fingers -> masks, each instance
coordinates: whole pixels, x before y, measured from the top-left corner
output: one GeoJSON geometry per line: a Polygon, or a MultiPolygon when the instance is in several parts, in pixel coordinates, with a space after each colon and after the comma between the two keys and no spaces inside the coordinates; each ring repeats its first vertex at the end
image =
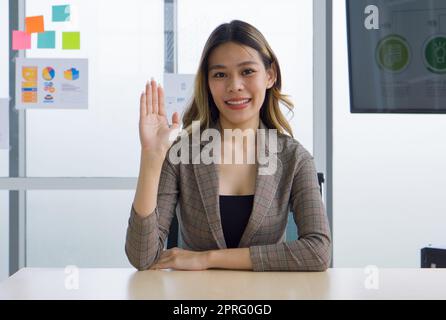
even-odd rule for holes
{"type": "Polygon", "coordinates": [[[172,249],[168,249],[162,252],[160,258],[161,259],[166,258],[172,255],[176,250],[173,247],[172,249]]]}
{"type": "Polygon", "coordinates": [[[169,249],[162,252],[158,260],[150,269],[176,269],[179,267],[178,254],[180,254],[180,252],[184,252],[183,249],[175,247],[176,248],[169,249]]]}
{"type": "Polygon", "coordinates": [[[149,269],[161,269],[172,268],[173,266],[171,257],[160,257],[160,259],[149,269]]]}
{"type": "Polygon", "coordinates": [[[173,258],[174,255],[179,251],[176,247],[171,249],[165,250],[161,253],[161,254],[157,263],[157,264],[162,263],[164,263],[168,261],[173,258]]]}
{"type": "Polygon", "coordinates": [[[157,262],[156,265],[165,265],[169,263],[172,259],[172,257],[162,257],[164,258],[160,258],[157,262]]]}
{"type": "Polygon", "coordinates": [[[140,97],[140,115],[145,116],[152,113],[161,115],[166,117],[164,102],[165,104],[164,95],[164,91],[160,84],[159,86],[152,77],[151,80],[147,82],[145,89],[145,93],[140,97]]]}
{"type": "Polygon", "coordinates": [[[146,90],[145,94],[147,114],[151,114],[153,112],[152,109],[152,92],[151,83],[149,82],[147,82],[146,86],[146,90]]]}
{"type": "Polygon", "coordinates": [[[173,268],[167,263],[158,263],[154,265],[149,269],[151,270],[164,269],[168,269],[173,268]]]}
{"type": "Polygon", "coordinates": [[[158,86],[156,82],[152,79],[151,83],[152,89],[152,112],[156,114],[157,114],[159,110],[158,105],[158,86]]]}
{"type": "Polygon", "coordinates": [[[140,96],[140,116],[141,118],[147,116],[146,98],[146,96],[145,92],[142,92],[140,96]]]}

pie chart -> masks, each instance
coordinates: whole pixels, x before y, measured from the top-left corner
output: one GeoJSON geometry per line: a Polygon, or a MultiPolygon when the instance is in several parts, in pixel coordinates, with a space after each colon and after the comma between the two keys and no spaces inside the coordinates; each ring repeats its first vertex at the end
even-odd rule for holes
{"type": "Polygon", "coordinates": [[[55,75],[55,70],[51,67],[45,67],[42,72],[42,76],[45,80],[49,81],[53,79],[55,75]]]}

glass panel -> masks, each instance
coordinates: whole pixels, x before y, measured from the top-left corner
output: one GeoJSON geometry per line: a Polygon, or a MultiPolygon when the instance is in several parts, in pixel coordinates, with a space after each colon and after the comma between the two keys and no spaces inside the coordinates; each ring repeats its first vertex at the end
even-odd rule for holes
{"type": "MultiPolygon", "coordinates": [[[[9,192],[4,190],[0,190],[0,282],[8,277],[9,273],[9,192]]],[[[0,98],[5,98],[9,96],[9,49],[7,41],[0,41],[0,70],[3,70],[0,73],[0,98]]],[[[9,39],[9,1],[0,1],[0,39],[9,39]]],[[[8,150],[0,150],[0,177],[7,177],[9,174],[9,155],[8,150]]]]}
{"type": "MultiPolygon", "coordinates": [[[[0,41],[0,70],[3,70],[0,73],[0,99],[4,99],[9,97],[9,41],[0,41]]],[[[9,39],[9,1],[0,1],[0,39],[9,39]]],[[[9,174],[9,155],[8,150],[0,149],[0,177],[7,177],[9,174]]]]}
{"type": "Polygon", "coordinates": [[[202,49],[210,33],[220,24],[236,19],[243,20],[253,25],[263,33],[278,58],[282,73],[283,92],[290,95],[295,105],[295,115],[291,122],[295,136],[311,153],[313,149],[313,86],[312,82],[313,56],[313,41],[312,37],[313,29],[313,0],[296,1],[292,0],[276,0],[272,6],[270,2],[265,2],[254,0],[233,0],[221,1],[195,0],[178,0],[178,63],[179,73],[196,73],[202,49]]]}
{"type": "Polygon", "coordinates": [[[68,265],[76,265],[80,267],[130,267],[124,250],[126,229],[134,193],[133,191],[115,190],[111,191],[93,190],[59,190],[53,191],[38,190],[27,192],[27,267],[64,267],[68,265]]]}
{"type": "Polygon", "coordinates": [[[32,49],[27,51],[27,58],[89,58],[89,103],[88,110],[27,110],[27,175],[33,177],[74,177],[79,176],[96,177],[111,176],[122,177],[137,176],[139,164],[139,143],[138,130],[139,108],[139,96],[147,79],[153,76],[161,81],[164,63],[164,5],[162,0],[129,0],[124,2],[108,1],[71,0],[63,3],[74,5],[78,17],[77,26],[51,23],[51,6],[61,1],[27,0],[26,5],[26,16],[44,15],[46,28],[56,30],[56,49],[36,49],[37,34],[32,35],[32,49]],[[81,50],[61,50],[61,31],[81,31],[81,50]]]}
{"type": "Polygon", "coordinates": [[[9,272],[9,191],[0,190],[0,282],[9,276],[9,272]]]}

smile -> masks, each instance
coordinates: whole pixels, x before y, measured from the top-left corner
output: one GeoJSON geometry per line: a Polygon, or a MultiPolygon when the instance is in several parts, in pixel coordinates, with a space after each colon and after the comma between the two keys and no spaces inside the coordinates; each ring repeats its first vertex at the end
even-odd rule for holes
{"type": "Polygon", "coordinates": [[[231,109],[237,110],[242,109],[247,107],[249,103],[252,99],[244,99],[240,100],[233,100],[225,101],[225,104],[231,109]]]}

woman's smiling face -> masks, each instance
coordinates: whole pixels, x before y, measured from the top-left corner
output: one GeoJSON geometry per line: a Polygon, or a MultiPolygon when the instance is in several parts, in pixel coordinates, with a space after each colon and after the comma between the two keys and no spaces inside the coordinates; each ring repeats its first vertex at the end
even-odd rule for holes
{"type": "Polygon", "coordinates": [[[272,87],[276,78],[274,67],[266,70],[259,53],[253,48],[232,42],[227,42],[215,48],[211,53],[209,57],[208,74],[208,82],[213,99],[220,113],[220,121],[232,127],[243,127],[258,123],[261,108],[265,98],[266,90],[272,87]]]}

